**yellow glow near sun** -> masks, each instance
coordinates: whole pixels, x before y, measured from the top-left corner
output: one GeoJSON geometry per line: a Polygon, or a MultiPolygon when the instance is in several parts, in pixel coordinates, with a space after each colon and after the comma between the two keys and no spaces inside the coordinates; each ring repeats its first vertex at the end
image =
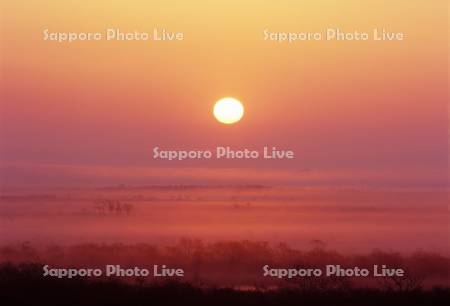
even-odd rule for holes
{"type": "Polygon", "coordinates": [[[215,107],[214,105],[213,113],[216,119],[220,122],[226,124],[232,124],[238,122],[242,117],[244,113],[244,108],[241,102],[236,99],[229,97],[225,97],[227,98],[223,98],[216,102],[215,107]]]}

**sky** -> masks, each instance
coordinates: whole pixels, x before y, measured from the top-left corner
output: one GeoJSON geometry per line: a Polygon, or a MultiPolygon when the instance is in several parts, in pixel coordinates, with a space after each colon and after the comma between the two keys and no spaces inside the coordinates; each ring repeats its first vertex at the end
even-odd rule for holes
{"type": "Polygon", "coordinates": [[[448,46],[447,1],[339,1],[225,1],[170,1],[163,1],[86,1],[7,1],[1,3],[0,164],[2,185],[117,184],[230,184],[234,183],[363,185],[443,187],[447,185],[448,165],[448,46]],[[283,161],[245,160],[236,161],[208,160],[173,162],[152,159],[152,147],[183,150],[200,149],[212,150],[217,146],[258,149],[266,145],[295,151],[296,159],[283,161]],[[406,33],[405,41],[379,42],[347,42],[329,41],[284,43],[264,41],[262,31],[322,31],[330,26],[349,31],[371,31],[376,27],[406,33]],[[151,31],[155,28],[184,32],[185,40],[176,42],[102,41],[63,43],[44,41],[42,31],[103,31],[107,28],[119,28],[124,31],[151,31]],[[245,115],[239,123],[229,126],[218,123],[211,114],[216,100],[227,96],[235,97],[244,103],[245,115]]]}

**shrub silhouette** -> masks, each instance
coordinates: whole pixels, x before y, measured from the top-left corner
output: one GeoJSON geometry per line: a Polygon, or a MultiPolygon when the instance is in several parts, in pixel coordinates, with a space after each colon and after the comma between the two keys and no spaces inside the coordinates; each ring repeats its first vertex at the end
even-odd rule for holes
{"type": "Polygon", "coordinates": [[[47,278],[42,277],[42,266],[38,264],[25,264],[15,265],[8,263],[0,264],[0,299],[3,305],[97,305],[201,305],[257,305],[261,306],[270,305],[281,305],[286,306],[297,305],[406,305],[411,306],[448,305],[450,294],[449,288],[436,288],[432,290],[396,291],[382,291],[374,289],[360,288],[349,289],[344,291],[332,289],[327,291],[307,291],[295,289],[263,290],[244,291],[228,288],[199,288],[187,283],[169,281],[161,283],[141,284],[134,284],[119,282],[113,280],[89,281],[85,279],[69,279],[47,278]]]}
{"type": "MultiPolygon", "coordinates": [[[[0,247],[0,262],[9,262],[15,265],[26,263],[46,264],[56,267],[103,267],[107,264],[118,264],[125,267],[146,267],[152,269],[153,264],[164,264],[170,267],[180,267],[184,269],[186,276],[183,280],[195,286],[203,288],[212,287],[221,287],[256,289],[289,289],[308,292],[313,291],[329,291],[336,290],[343,292],[356,288],[368,287],[388,292],[424,290],[439,285],[448,287],[450,258],[437,254],[420,251],[410,255],[401,255],[397,253],[378,251],[361,255],[347,255],[315,245],[312,249],[302,250],[294,249],[285,244],[271,245],[267,242],[255,241],[229,241],[207,242],[197,239],[184,238],[174,245],[165,246],[146,244],[97,244],[93,243],[64,246],[54,245],[37,248],[28,243],[0,247]],[[272,268],[324,268],[328,264],[338,264],[344,267],[358,267],[372,270],[374,264],[385,264],[391,267],[402,268],[407,272],[404,278],[387,277],[381,278],[329,277],[281,279],[263,276],[262,266],[268,265],[272,268]]],[[[154,283],[156,279],[150,277],[146,279],[126,279],[126,281],[138,284],[154,283]]]]}

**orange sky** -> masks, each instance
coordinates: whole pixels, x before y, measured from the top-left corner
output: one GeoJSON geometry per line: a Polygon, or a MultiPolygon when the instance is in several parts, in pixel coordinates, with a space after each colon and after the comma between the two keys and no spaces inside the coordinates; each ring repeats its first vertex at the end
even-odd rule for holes
{"type": "MultiPolygon", "coordinates": [[[[112,169],[145,169],[154,173],[151,183],[158,183],[157,175],[167,168],[182,170],[186,167],[210,170],[232,168],[242,181],[254,181],[255,176],[243,174],[261,170],[267,175],[293,170],[283,181],[296,182],[297,171],[316,171],[322,175],[341,173],[339,177],[354,173],[386,173],[386,177],[424,177],[424,186],[445,184],[447,172],[448,141],[448,46],[447,1],[379,1],[369,4],[358,1],[307,1],[303,2],[279,1],[268,4],[257,1],[169,1],[113,1],[106,5],[101,1],[56,2],[44,1],[16,2],[2,3],[1,46],[0,162],[8,183],[19,184],[28,178],[30,183],[43,180],[29,169],[39,168],[91,169],[78,180],[82,182],[100,167],[112,169]],[[238,148],[260,148],[265,145],[295,150],[295,161],[270,162],[258,161],[242,162],[204,161],[171,163],[152,160],[151,149],[155,146],[182,149],[212,149],[217,145],[228,145],[238,148]],[[301,42],[290,44],[263,41],[263,30],[282,31],[321,31],[328,27],[366,31],[378,26],[406,33],[406,41],[397,42],[301,42]],[[184,32],[185,40],[177,42],[76,42],[68,44],[42,41],[42,31],[102,31],[111,26],[126,31],[151,31],[155,27],[184,32]],[[245,104],[246,114],[241,122],[232,126],[220,125],[211,114],[213,103],[224,95],[238,98],[245,104]]],[[[63,171],[54,175],[52,183],[80,175],[63,171]]],[[[122,182],[125,178],[117,174],[117,181],[122,182]]],[[[216,181],[220,182],[221,176],[218,170],[216,181]]]]}

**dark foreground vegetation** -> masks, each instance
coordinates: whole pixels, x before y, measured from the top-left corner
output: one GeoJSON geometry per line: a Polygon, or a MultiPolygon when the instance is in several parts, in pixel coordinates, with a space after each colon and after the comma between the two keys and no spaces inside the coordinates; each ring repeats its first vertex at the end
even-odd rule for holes
{"type": "Polygon", "coordinates": [[[18,265],[2,264],[0,268],[0,300],[3,305],[97,305],[212,305],[216,306],[225,305],[256,305],[260,306],[269,305],[369,305],[450,305],[450,288],[436,288],[426,290],[420,289],[401,291],[361,288],[350,288],[346,290],[305,290],[297,289],[261,290],[239,290],[227,288],[202,288],[179,282],[151,283],[127,283],[111,280],[105,281],[91,281],[84,279],[71,279],[43,278],[42,273],[42,266],[37,264],[22,264],[18,265]]]}

